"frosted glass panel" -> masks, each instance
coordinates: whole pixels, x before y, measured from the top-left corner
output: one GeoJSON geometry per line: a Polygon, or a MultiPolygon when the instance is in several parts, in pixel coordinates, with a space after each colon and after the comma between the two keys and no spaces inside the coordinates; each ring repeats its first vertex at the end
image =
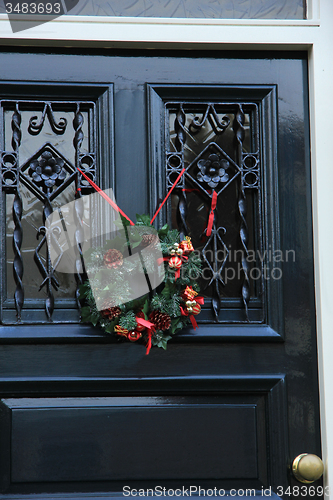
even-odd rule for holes
{"type": "Polygon", "coordinates": [[[110,16],[135,17],[197,18],[228,19],[304,19],[306,10],[306,0],[80,0],[76,6],[67,13],[71,15],[110,16]]]}

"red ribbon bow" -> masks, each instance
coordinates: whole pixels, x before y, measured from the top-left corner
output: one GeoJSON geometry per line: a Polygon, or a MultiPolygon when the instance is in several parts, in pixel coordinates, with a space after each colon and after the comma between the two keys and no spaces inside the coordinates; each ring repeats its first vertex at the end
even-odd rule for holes
{"type": "Polygon", "coordinates": [[[152,344],[152,334],[154,333],[155,329],[155,324],[142,318],[138,317],[136,317],[136,319],[137,323],[147,328],[148,332],[148,340],[146,352],[146,355],[148,355],[150,351],[152,344]]]}
{"type": "MultiPolygon", "coordinates": [[[[189,318],[191,322],[194,329],[198,328],[198,327],[197,323],[193,314],[189,314],[189,312],[183,309],[181,305],[180,307],[181,313],[184,316],[189,316],[189,318]]],[[[193,298],[196,302],[197,303],[201,305],[204,305],[204,297],[200,296],[198,296],[193,298]]]]}

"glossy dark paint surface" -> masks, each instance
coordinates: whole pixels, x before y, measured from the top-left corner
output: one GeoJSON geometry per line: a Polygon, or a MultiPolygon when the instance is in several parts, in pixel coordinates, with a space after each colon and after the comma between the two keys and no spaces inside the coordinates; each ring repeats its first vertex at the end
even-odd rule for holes
{"type": "MultiPolygon", "coordinates": [[[[169,345],[166,353],[154,348],[147,357],[144,346],[118,343],[99,335],[91,327],[70,325],[0,327],[1,454],[0,459],[2,498],[11,498],[11,494],[40,493],[44,499],[55,492],[70,492],[68,498],[85,498],[79,492],[97,492],[90,498],[103,498],[99,492],[120,491],[124,484],[115,476],[92,464],[93,455],[87,441],[89,434],[99,460],[105,444],[106,427],[101,422],[105,417],[117,415],[119,401],[125,409],[117,429],[118,436],[147,435],[147,424],[156,411],[152,429],[160,437],[148,436],[151,452],[159,454],[168,466],[180,446],[177,440],[179,419],[172,413],[177,410],[188,423],[186,438],[189,443],[197,436],[202,439],[200,420],[209,426],[209,416],[205,405],[216,405],[212,413],[212,426],[208,431],[206,458],[213,465],[212,474],[203,466],[194,472],[174,463],[160,479],[171,487],[190,479],[214,487],[215,482],[225,488],[274,486],[296,484],[288,467],[294,457],[303,452],[320,454],[316,340],[314,303],[307,90],[307,63],[304,54],[272,54],[272,59],[257,53],[247,59],[220,53],[114,53],[110,51],[101,55],[37,54],[0,54],[1,67],[6,69],[1,85],[2,97],[13,92],[14,81],[19,95],[61,95],[79,92],[81,96],[106,95],[101,109],[102,165],[107,174],[106,185],[115,177],[117,202],[131,219],[136,213],[153,212],[148,187],[149,158],[148,135],[147,84],[243,86],[244,98],[250,98],[254,88],[264,85],[277,87],[277,132],[265,130],[265,134],[272,134],[277,152],[279,199],[274,210],[279,214],[282,250],[296,249],[296,262],[283,264],[283,301],[281,305],[284,337],[274,342],[251,331],[251,341],[245,338],[251,328],[243,325],[226,329],[221,336],[218,326],[201,327],[215,331],[207,339],[190,334],[169,345]],[[71,444],[73,417],[78,411],[82,420],[75,432],[81,431],[85,438],[71,444]],[[248,442],[236,441],[234,447],[228,437],[236,435],[240,425],[248,431],[248,442]],[[144,425],[138,416],[142,410],[136,406],[137,398],[141,398],[141,405],[152,410],[144,425]],[[53,453],[39,466],[40,449],[36,444],[38,440],[53,453]],[[216,464],[225,465],[229,478],[216,474],[216,464]],[[61,437],[61,447],[52,446],[55,430],[61,437]],[[228,455],[215,442],[228,441],[228,455]],[[67,472],[60,467],[70,456],[72,460],[67,472]],[[108,135],[109,124],[114,121],[114,139],[108,135]],[[156,443],[175,443],[171,448],[155,447],[156,443]],[[237,475],[233,476],[229,467],[238,463],[237,475]],[[96,404],[95,398],[105,398],[105,405],[96,404]],[[78,457],[77,467],[73,464],[75,453],[78,457]],[[31,432],[37,440],[31,444],[31,432]],[[235,419],[229,416],[238,409],[235,419]]],[[[158,466],[151,471],[144,461],[150,457],[143,438],[137,445],[135,456],[142,456],[141,469],[131,476],[133,480],[140,476],[140,485],[157,485],[158,466]]],[[[129,480],[131,475],[131,461],[129,457],[128,468],[129,480]]],[[[125,455],[118,470],[123,470],[125,455]]]]}

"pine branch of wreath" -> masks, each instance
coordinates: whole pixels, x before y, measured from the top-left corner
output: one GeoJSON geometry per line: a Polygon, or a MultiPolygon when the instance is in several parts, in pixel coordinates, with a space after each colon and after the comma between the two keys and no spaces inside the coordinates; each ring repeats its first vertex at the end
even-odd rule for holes
{"type": "MultiPolygon", "coordinates": [[[[118,247],[114,248],[114,242],[109,241],[102,247],[91,250],[87,256],[89,262],[90,276],[90,281],[86,281],[80,288],[81,298],[85,299],[87,305],[82,308],[82,322],[91,322],[94,326],[99,325],[105,333],[113,333],[120,339],[124,339],[135,342],[141,339],[148,345],[147,352],[148,354],[151,344],[166,349],[168,340],[191,321],[195,329],[194,315],[199,314],[203,301],[202,297],[197,298],[199,290],[197,280],[201,272],[201,262],[199,257],[194,251],[190,238],[180,241],[178,230],[172,230],[166,225],[158,231],[158,236],[152,232],[149,216],[145,215],[138,215],[136,225],[131,227],[137,234],[133,233],[138,245],[143,249],[160,245],[163,255],[165,276],[163,289],[157,288],[153,297],[146,296],[130,301],[130,285],[124,277],[126,272],[141,271],[131,263],[127,263],[118,247]],[[94,295],[102,305],[100,311],[96,306],[94,295]],[[102,266],[104,272],[99,272],[102,266]]],[[[153,257],[151,263],[145,259],[146,266],[156,272],[156,261],[153,257]]],[[[123,247],[127,245],[125,240],[123,247]]],[[[121,246],[119,240],[117,244],[121,246]]]]}

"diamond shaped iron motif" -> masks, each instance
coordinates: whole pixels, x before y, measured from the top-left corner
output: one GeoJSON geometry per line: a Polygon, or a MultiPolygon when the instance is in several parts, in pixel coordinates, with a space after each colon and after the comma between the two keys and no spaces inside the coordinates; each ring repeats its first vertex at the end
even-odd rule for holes
{"type": "Polygon", "coordinates": [[[211,188],[216,189],[216,191],[218,196],[225,190],[227,186],[237,178],[240,174],[240,168],[216,142],[212,142],[190,163],[186,170],[185,175],[211,198],[211,188]],[[234,175],[232,175],[232,170],[234,171],[234,175]]]}
{"type": "Polygon", "coordinates": [[[49,143],[45,143],[36,153],[23,164],[20,170],[20,180],[41,201],[45,203],[46,199],[54,199],[74,180],[76,173],[75,167],[57,150],[49,143]]]}

